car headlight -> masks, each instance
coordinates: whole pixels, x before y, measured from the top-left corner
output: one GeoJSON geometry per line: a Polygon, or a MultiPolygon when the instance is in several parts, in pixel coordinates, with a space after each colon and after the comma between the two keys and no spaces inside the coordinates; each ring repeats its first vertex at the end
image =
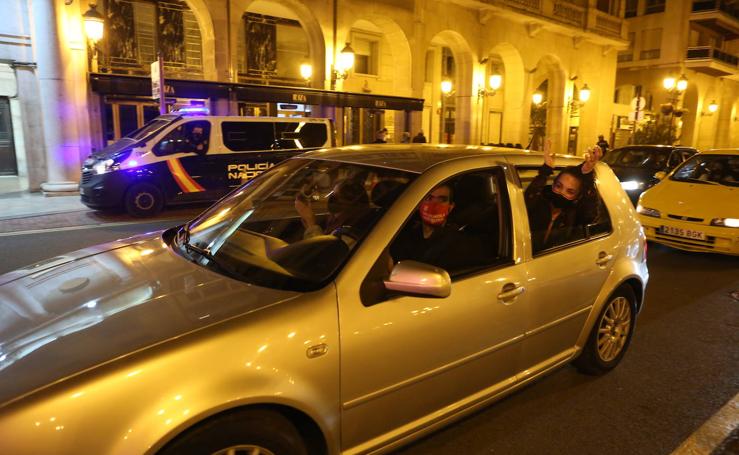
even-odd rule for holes
{"type": "Polygon", "coordinates": [[[630,181],[625,181],[621,182],[621,184],[622,188],[626,191],[631,191],[641,189],[644,187],[644,183],[642,182],[637,181],[633,180],[628,180],[630,181]]]}
{"type": "Polygon", "coordinates": [[[661,212],[658,210],[642,206],[643,205],[639,204],[637,206],[637,213],[647,216],[659,218],[661,217],[661,212]]]}
{"type": "Polygon", "coordinates": [[[113,171],[118,169],[119,165],[112,159],[106,159],[108,160],[100,161],[94,165],[93,164],[93,169],[96,174],[102,174],[113,171]]]}
{"type": "Polygon", "coordinates": [[[713,218],[710,224],[714,226],[731,227],[735,228],[739,228],[739,218],[713,218]]]}

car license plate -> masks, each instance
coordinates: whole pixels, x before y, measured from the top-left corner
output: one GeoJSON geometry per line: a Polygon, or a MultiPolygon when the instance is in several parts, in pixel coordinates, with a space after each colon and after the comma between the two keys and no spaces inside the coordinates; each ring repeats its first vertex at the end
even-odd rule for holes
{"type": "Polygon", "coordinates": [[[706,240],[705,232],[688,229],[662,225],[661,228],[661,232],[664,234],[677,236],[690,239],[699,240],[706,240]]]}

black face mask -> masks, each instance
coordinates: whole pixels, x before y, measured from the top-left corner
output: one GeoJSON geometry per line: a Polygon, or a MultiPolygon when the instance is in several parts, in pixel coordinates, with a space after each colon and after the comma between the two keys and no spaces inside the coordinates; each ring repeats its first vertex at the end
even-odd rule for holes
{"type": "Polygon", "coordinates": [[[544,195],[556,208],[561,209],[565,209],[573,206],[577,202],[574,200],[570,200],[558,193],[555,193],[550,187],[544,191],[544,195]]]}

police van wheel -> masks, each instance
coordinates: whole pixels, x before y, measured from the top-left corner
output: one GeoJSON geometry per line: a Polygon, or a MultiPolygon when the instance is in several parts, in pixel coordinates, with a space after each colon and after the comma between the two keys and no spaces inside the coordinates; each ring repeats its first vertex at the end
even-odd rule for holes
{"type": "Polygon", "coordinates": [[[147,183],[137,183],[128,190],[124,199],[124,205],[127,212],[132,216],[143,217],[153,216],[157,214],[163,209],[164,203],[162,192],[154,185],[147,183]]]}

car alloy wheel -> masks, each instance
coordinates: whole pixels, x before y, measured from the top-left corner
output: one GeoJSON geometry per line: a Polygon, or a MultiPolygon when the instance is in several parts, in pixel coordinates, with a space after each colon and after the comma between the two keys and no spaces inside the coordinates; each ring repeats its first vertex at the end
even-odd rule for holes
{"type": "Polygon", "coordinates": [[[607,362],[613,361],[622,351],[627,341],[631,328],[631,306],[628,300],[624,297],[619,296],[610,302],[602,316],[599,323],[597,348],[598,346],[598,354],[602,361],[607,362]]]}
{"type": "Polygon", "coordinates": [[[268,449],[257,445],[239,445],[220,450],[212,455],[277,455],[268,449]]]}

